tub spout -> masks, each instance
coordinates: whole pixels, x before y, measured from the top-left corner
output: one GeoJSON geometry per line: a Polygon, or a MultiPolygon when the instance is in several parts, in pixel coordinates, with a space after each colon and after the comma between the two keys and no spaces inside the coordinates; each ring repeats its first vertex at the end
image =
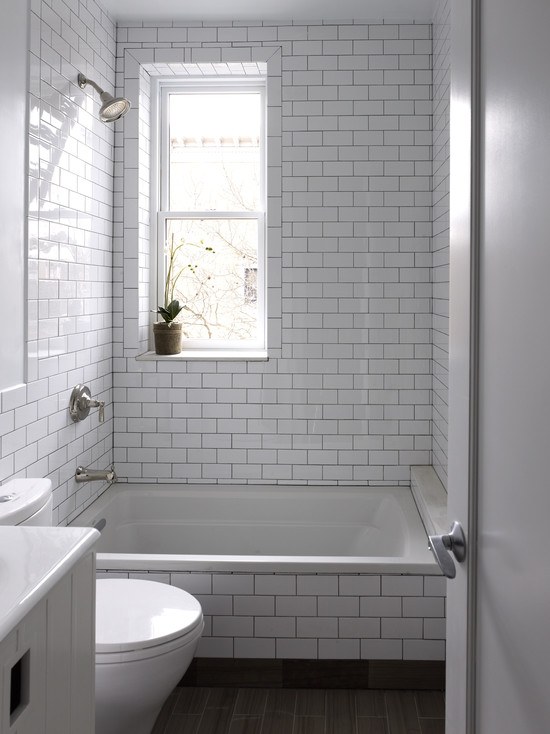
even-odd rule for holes
{"type": "Polygon", "coordinates": [[[76,468],[75,478],[76,482],[100,481],[107,481],[112,483],[117,481],[117,476],[113,466],[104,470],[95,470],[80,466],[76,468]]]}

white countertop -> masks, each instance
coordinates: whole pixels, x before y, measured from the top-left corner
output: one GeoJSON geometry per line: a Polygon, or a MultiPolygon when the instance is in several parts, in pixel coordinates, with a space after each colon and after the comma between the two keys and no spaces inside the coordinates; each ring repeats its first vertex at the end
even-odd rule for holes
{"type": "Polygon", "coordinates": [[[78,561],[95,544],[100,534],[94,529],[73,527],[67,528],[61,527],[3,526],[0,529],[0,640],[2,640],[78,561]]]}

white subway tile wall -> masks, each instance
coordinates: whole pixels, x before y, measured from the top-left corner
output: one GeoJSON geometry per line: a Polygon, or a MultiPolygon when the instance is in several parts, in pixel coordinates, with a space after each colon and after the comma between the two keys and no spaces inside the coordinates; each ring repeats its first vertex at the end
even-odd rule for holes
{"type": "Polygon", "coordinates": [[[130,480],[355,484],[408,484],[410,464],[431,464],[432,190],[432,125],[431,24],[365,24],[350,23],[314,25],[271,24],[170,27],[137,23],[117,28],[117,87],[131,97],[135,107],[123,121],[124,135],[117,133],[115,180],[115,459],[119,476],[130,480]],[[197,64],[199,73],[215,73],[215,64],[243,66],[264,61],[268,66],[270,118],[268,165],[272,173],[269,193],[269,362],[135,361],[135,355],[147,348],[148,325],[151,321],[149,294],[148,188],[150,76],[171,69],[173,64],[197,64]]]}
{"type": "Polygon", "coordinates": [[[143,578],[171,584],[192,593],[201,603],[205,617],[205,628],[197,653],[200,657],[340,659],[366,659],[443,660],[445,655],[445,606],[446,580],[439,576],[404,576],[309,574],[259,574],[183,572],[142,572],[98,571],[98,578],[143,578]]]}
{"type": "Polygon", "coordinates": [[[28,344],[27,383],[0,394],[0,481],[27,476],[49,477],[53,484],[54,522],[63,524],[106,486],[101,483],[77,485],[73,477],[78,464],[102,468],[112,463],[112,311],[113,129],[98,121],[99,98],[92,89],[80,90],[76,82],[79,70],[110,91],[115,85],[115,25],[95,0],[68,3],[33,0],[30,13],[28,285],[28,344]],[[70,393],[76,383],[88,383],[94,396],[106,402],[105,423],[99,424],[96,410],[82,423],[74,424],[67,413],[70,393]]]}
{"type": "Polygon", "coordinates": [[[432,464],[443,485],[447,488],[448,393],[449,361],[449,155],[450,59],[450,0],[438,0],[433,26],[433,235],[432,243],[433,255],[433,322],[432,326],[433,344],[433,356],[432,365],[433,381],[432,400],[433,404],[432,421],[432,464]]]}

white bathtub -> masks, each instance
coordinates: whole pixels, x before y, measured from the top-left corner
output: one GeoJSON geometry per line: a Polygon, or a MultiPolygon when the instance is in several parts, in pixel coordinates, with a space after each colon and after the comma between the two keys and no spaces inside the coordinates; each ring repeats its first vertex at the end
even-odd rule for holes
{"type": "Polygon", "coordinates": [[[114,484],[73,521],[72,525],[96,526],[104,524],[98,547],[97,568],[130,572],[177,571],[230,571],[242,573],[298,573],[439,574],[438,569],[428,548],[427,537],[410,490],[405,487],[279,486],[114,484]]]}

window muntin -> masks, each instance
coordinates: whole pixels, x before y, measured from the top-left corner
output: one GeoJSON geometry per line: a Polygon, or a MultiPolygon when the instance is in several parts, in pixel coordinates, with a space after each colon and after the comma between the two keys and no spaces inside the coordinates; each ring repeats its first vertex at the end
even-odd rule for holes
{"type": "Polygon", "coordinates": [[[265,143],[265,90],[263,86],[231,82],[221,86],[192,84],[161,87],[161,130],[160,203],[157,225],[159,245],[159,293],[163,293],[167,251],[170,246],[185,244],[178,251],[176,272],[181,272],[173,295],[186,305],[178,320],[184,324],[184,348],[211,349],[265,348],[265,143]],[[255,298],[251,297],[251,271],[255,271],[255,298]]]}

